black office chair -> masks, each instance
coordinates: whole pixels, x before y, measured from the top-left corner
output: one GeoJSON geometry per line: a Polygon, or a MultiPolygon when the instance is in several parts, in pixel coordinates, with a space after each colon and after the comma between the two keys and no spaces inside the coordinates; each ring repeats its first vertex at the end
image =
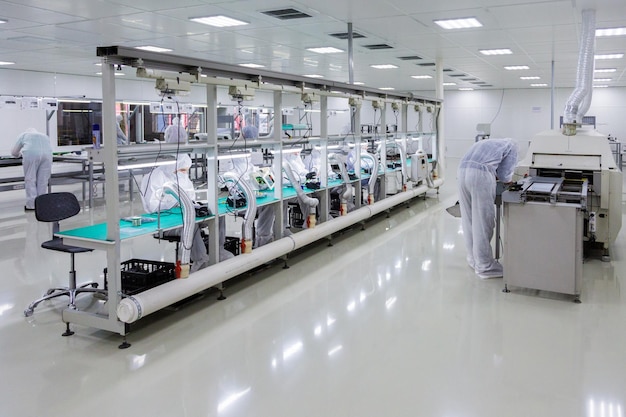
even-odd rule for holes
{"type": "Polygon", "coordinates": [[[108,291],[101,289],[97,289],[98,284],[94,282],[90,282],[77,287],[76,282],[75,259],[75,253],[91,252],[92,249],[67,245],[63,243],[62,238],[53,236],[60,230],[59,222],[74,216],[80,212],[80,205],[75,195],[68,192],[58,192],[40,195],[35,200],[35,214],[38,221],[53,223],[52,239],[42,243],[41,247],[51,250],[62,252],[69,253],[71,258],[71,268],[69,272],[69,286],[65,287],[51,288],[40,298],[32,302],[24,311],[24,315],[27,317],[32,315],[36,306],[43,301],[62,296],[69,296],[69,308],[76,309],[75,300],[78,293],[88,292],[106,296],[108,291]]]}

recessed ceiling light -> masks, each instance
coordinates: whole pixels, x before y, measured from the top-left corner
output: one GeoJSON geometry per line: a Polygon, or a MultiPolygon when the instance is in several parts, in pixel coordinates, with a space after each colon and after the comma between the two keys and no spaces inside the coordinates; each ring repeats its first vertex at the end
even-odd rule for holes
{"type": "Polygon", "coordinates": [[[393,69],[398,68],[398,66],[391,64],[375,64],[373,65],[369,65],[373,68],[378,69],[393,69]]]}
{"type": "Polygon", "coordinates": [[[507,70],[528,70],[529,68],[528,66],[524,65],[519,65],[515,66],[505,66],[504,69],[507,70]]]}
{"type": "Polygon", "coordinates": [[[452,82],[445,82],[444,81],[443,86],[453,86],[457,85],[456,83],[452,82]]]}
{"type": "Polygon", "coordinates": [[[134,48],[137,49],[153,52],[171,52],[172,50],[173,49],[169,49],[155,46],[146,45],[148,46],[139,46],[134,48]]]}
{"type": "Polygon", "coordinates": [[[597,60],[604,59],[619,59],[623,58],[624,54],[622,53],[618,53],[616,54],[605,54],[595,55],[595,57],[593,57],[597,60]]]}
{"type": "Polygon", "coordinates": [[[608,85],[594,85],[593,88],[608,88],[608,85]]]}
{"type": "Polygon", "coordinates": [[[595,36],[598,37],[613,36],[617,36],[626,35],[626,27],[620,27],[618,28],[612,28],[596,29],[595,36]]]}
{"type": "Polygon", "coordinates": [[[513,54],[512,50],[508,49],[509,48],[506,48],[502,49],[494,49],[484,50],[480,50],[478,51],[484,55],[504,55],[513,54]]]}
{"type": "Polygon", "coordinates": [[[529,85],[532,87],[546,87],[549,85],[545,83],[534,83],[529,85]]]}
{"type": "Polygon", "coordinates": [[[323,78],[323,76],[318,74],[307,74],[305,75],[304,76],[304,77],[313,78],[323,78]]]}
{"type": "Polygon", "coordinates": [[[317,47],[313,48],[307,48],[307,50],[313,52],[321,54],[340,53],[345,51],[342,50],[337,48],[331,47],[317,47]]]}
{"type": "Polygon", "coordinates": [[[521,76],[520,79],[523,80],[537,80],[541,78],[538,76],[521,76]]]}
{"type": "Polygon", "coordinates": [[[463,87],[458,89],[460,90],[458,91],[472,91],[475,89],[467,87],[463,87]]]}
{"type": "Polygon", "coordinates": [[[429,75],[413,75],[415,76],[411,76],[411,78],[418,79],[430,79],[433,77],[429,75]]]}
{"type": "Polygon", "coordinates": [[[200,23],[216,27],[230,27],[235,26],[246,25],[250,23],[246,22],[221,15],[215,16],[199,17],[193,18],[189,18],[189,20],[200,23]]]}
{"type": "Polygon", "coordinates": [[[601,73],[612,73],[617,71],[617,69],[615,68],[607,68],[603,69],[595,69],[594,72],[601,73]]]}
{"type": "Polygon", "coordinates": [[[388,91],[395,90],[395,88],[391,87],[381,87],[378,89],[388,91]]]}
{"type": "Polygon", "coordinates": [[[594,78],[593,82],[607,82],[611,81],[611,78],[594,78]]]}
{"type": "Polygon", "coordinates": [[[243,63],[238,65],[249,68],[261,68],[265,67],[264,65],[252,63],[243,63]]]}
{"type": "Polygon", "coordinates": [[[444,20],[435,20],[434,23],[438,25],[444,29],[454,29],[475,28],[484,26],[475,18],[471,17],[469,18],[450,19],[444,20]]]}

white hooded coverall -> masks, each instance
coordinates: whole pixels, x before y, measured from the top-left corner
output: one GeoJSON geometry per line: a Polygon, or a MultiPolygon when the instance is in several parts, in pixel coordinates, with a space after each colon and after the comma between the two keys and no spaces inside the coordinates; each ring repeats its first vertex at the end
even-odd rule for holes
{"type": "MultiPolygon", "coordinates": [[[[177,206],[178,202],[175,197],[162,191],[162,187],[166,182],[171,181],[178,185],[180,189],[188,195],[192,201],[195,200],[195,189],[187,171],[179,171],[182,170],[188,170],[191,166],[191,159],[187,154],[182,154],[177,157],[176,165],[165,165],[155,168],[152,172],[145,175],[142,180],[141,189],[142,201],[145,211],[151,213],[166,210],[177,206]]],[[[209,264],[209,258],[206,249],[199,227],[196,225],[190,251],[190,258],[193,264],[190,269],[191,273],[209,264]]],[[[180,235],[182,229],[177,229],[170,231],[166,231],[165,235],[180,235]]]]}
{"type": "Polygon", "coordinates": [[[481,278],[498,277],[503,275],[502,266],[494,259],[491,245],[495,224],[495,213],[496,179],[502,182],[511,182],[518,157],[517,144],[511,139],[489,139],[474,143],[461,160],[458,170],[458,185],[461,214],[462,226],[467,252],[467,262],[481,278]]]}
{"type": "Polygon", "coordinates": [[[180,124],[180,120],[178,117],[174,117],[171,125],[167,127],[164,133],[164,138],[166,143],[186,143],[188,138],[187,132],[184,127],[180,124]]]}
{"type": "Polygon", "coordinates": [[[24,175],[26,198],[25,208],[33,211],[35,198],[39,195],[47,193],[47,189],[52,169],[52,149],[49,138],[45,134],[37,132],[35,128],[29,128],[19,136],[11,152],[12,156],[17,157],[22,156],[22,162],[24,175]]]}

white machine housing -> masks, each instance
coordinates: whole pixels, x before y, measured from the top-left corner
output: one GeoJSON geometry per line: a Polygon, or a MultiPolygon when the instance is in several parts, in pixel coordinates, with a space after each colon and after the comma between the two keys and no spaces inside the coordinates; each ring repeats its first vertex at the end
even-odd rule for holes
{"type": "Polygon", "coordinates": [[[621,228],[622,222],[621,202],[622,196],[622,169],[616,165],[607,136],[593,130],[579,130],[575,136],[567,136],[556,129],[538,133],[532,140],[525,157],[518,165],[515,172],[518,179],[525,176],[566,177],[565,172],[580,172],[589,182],[589,197],[587,201],[587,212],[585,216],[585,240],[603,244],[604,255],[608,256],[609,245],[613,243],[621,228]],[[588,220],[592,213],[592,222],[588,220]]]}

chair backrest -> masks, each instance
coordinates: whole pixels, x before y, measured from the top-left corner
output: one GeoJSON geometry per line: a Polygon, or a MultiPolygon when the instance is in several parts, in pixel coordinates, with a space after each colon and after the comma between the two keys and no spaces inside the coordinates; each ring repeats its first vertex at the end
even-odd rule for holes
{"type": "Polygon", "coordinates": [[[73,193],[65,192],[58,192],[54,193],[43,194],[36,197],[35,202],[35,213],[37,221],[48,222],[58,222],[76,215],[80,212],[80,205],[76,197],[73,193]]]}

